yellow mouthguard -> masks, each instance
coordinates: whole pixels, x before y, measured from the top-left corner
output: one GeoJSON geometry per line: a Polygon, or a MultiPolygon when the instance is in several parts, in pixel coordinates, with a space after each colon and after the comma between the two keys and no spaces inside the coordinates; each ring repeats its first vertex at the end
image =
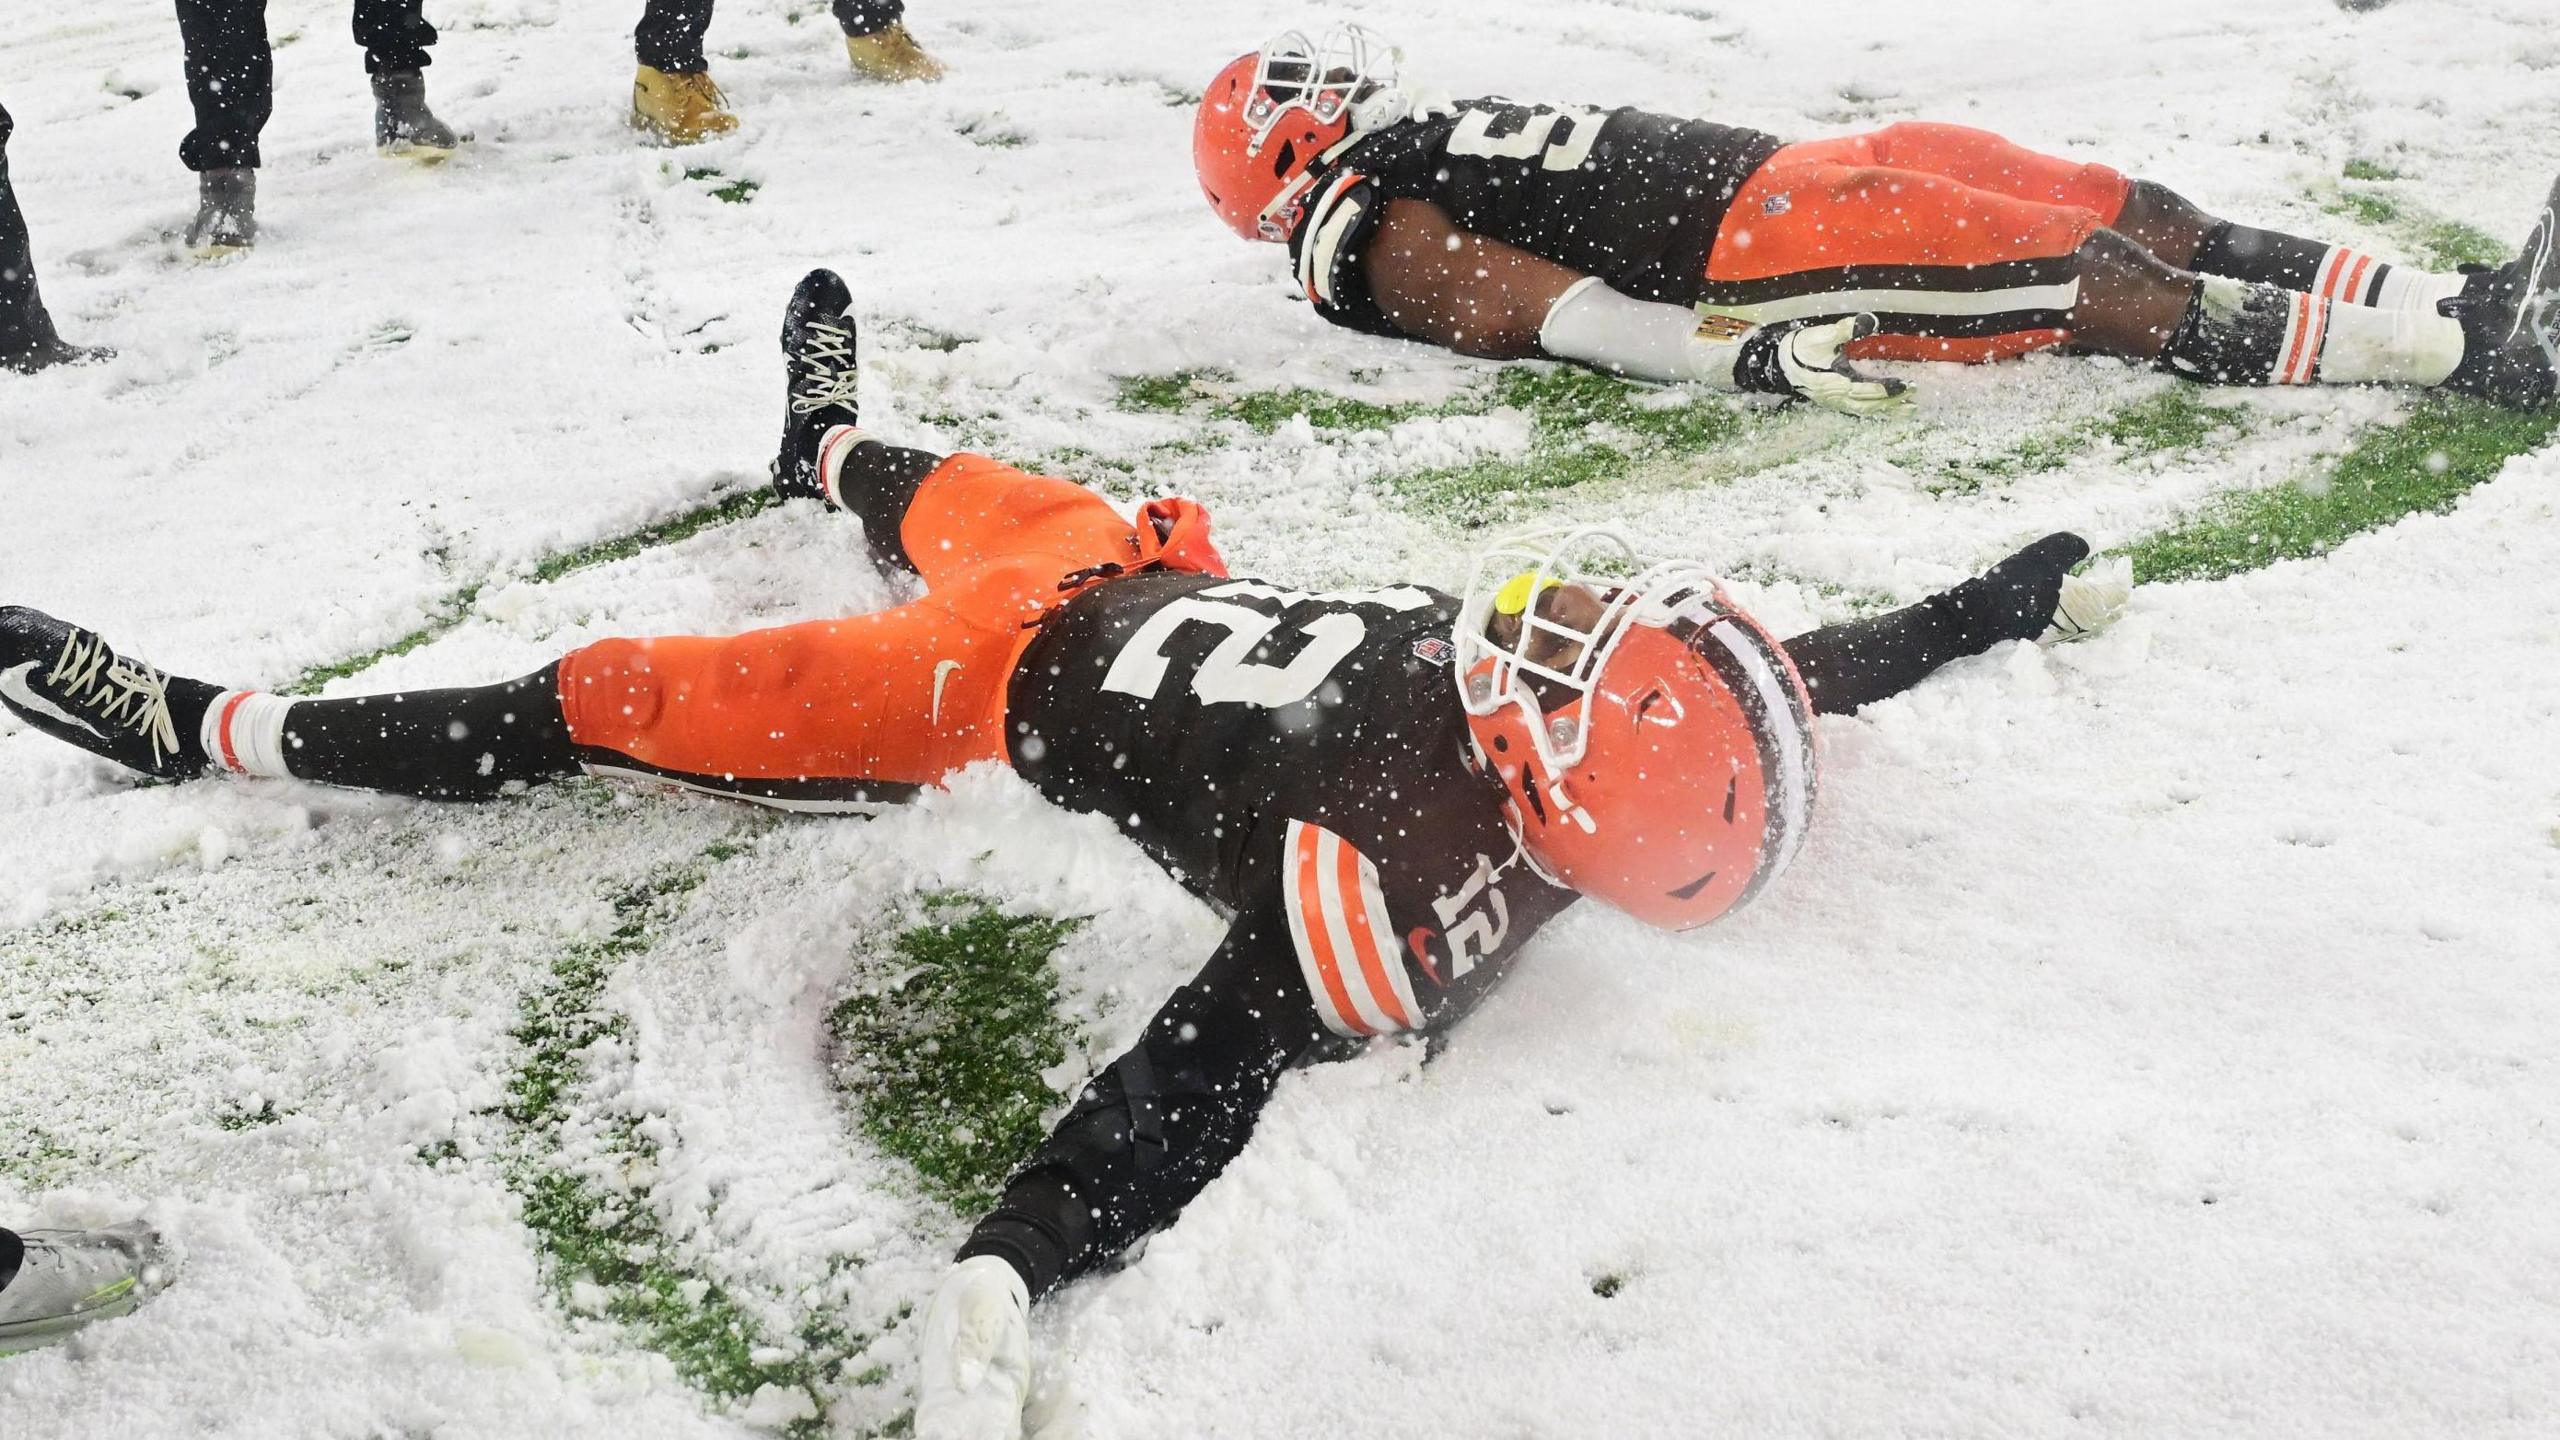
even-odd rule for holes
{"type": "Polygon", "coordinates": [[[1525,614],[1536,595],[1561,586],[1562,582],[1551,576],[1541,576],[1534,572],[1521,572],[1505,583],[1497,593],[1494,608],[1501,614],[1515,616],[1525,614]]]}

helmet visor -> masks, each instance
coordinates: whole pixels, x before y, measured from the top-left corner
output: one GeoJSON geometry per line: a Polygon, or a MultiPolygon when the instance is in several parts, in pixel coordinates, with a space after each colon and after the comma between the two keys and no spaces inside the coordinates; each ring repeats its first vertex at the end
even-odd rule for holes
{"type": "Polygon", "coordinates": [[[1609,659],[1631,625],[1667,625],[1676,617],[1700,622],[1732,609],[1710,571],[1692,562],[1671,561],[1645,566],[1625,538],[1603,527],[1526,535],[1495,545],[1478,557],[1455,630],[1462,703],[1470,715],[1490,715],[1507,706],[1521,709],[1542,761],[1553,771],[1579,764],[1587,749],[1587,730],[1559,714],[1595,693],[1609,659]]]}
{"type": "Polygon", "coordinates": [[[1397,53],[1361,26],[1345,25],[1328,31],[1313,42],[1301,31],[1286,32],[1262,46],[1244,118],[1255,133],[1255,145],[1291,109],[1305,110],[1319,126],[1339,122],[1354,103],[1395,82],[1397,53]]]}

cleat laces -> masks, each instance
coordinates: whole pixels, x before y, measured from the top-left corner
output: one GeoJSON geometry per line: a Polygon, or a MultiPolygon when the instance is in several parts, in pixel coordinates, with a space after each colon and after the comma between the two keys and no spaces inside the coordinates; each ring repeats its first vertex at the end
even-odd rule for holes
{"type": "Polygon", "coordinates": [[[804,327],[800,363],[807,369],[791,395],[791,411],[796,415],[807,415],[832,406],[855,407],[859,369],[854,365],[852,334],[844,328],[813,320],[804,327]]]}
{"type": "Polygon", "coordinates": [[[151,667],[116,655],[101,637],[73,629],[45,682],[59,693],[62,703],[84,709],[103,724],[123,728],[150,739],[156,763],[180,752],[179,741],[168,701],[168,675],[151,667]]]}

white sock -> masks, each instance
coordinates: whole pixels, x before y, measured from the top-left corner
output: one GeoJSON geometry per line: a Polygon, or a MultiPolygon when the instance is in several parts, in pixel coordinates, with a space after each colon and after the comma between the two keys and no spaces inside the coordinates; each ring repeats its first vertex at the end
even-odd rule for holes
{"type": "Polygon", "coordinates": [[[295,701],[260,692],[233,690],[217,695],[206,711],[199,739],[204,753],[214,765],[234,773],[273,778],[290,778],[284,759],[286,718],[295,701]]]}
{"type": "Polygon", "coordinates": [[[2386,383],[2427,387],[2441,384],[2462,363],[2465,341],[2459,321],[2436,314],[2431,303],[2423,308],[2376,308],[2314,300],[2319,328],[2311,343],[2316,346],[2316,363],[2303,364],[2301,377],[2285,383],[2386,383]]]}
{"type": "Polygon", "coordinates": [[[2432,272],[2405,265],[2393,264],[2347,246],[2331,246],[2316,270],[2308,294],[2352,305],[2389,310],[2409,310],[2434,316],[2436,302],[2462,293],[2467,277],[2457,273],[2432,272]]]}

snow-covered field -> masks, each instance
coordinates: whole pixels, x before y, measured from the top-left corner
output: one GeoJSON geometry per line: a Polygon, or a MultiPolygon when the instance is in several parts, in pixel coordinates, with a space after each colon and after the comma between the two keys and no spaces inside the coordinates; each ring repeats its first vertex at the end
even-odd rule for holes
{"type": "MultiPolygon", "coordinates": [[[[2148,587],[2117,632],[2071,651],[2008,647],[1825,733],[1827,818],[1787,884],[1730,924],[1673,940],[1596,910],[1571,915],[1436,1060],[1402,1046],[1288,1080],[1248,1155],[1131,1266],[1072,1286],[1040,1313],[1036,1340],[1103,1436],[2552,1435],[2560,1421],[2560,452],[2519,457],[2456,507],[2231,579],[2148,587]]],[[[187,673],[273,685],[440,627],[336,690],[501,679],[601,634],[728,630],[892,601],[847,522],[789,506],[549,579],[541,562],[753,487],[773,439],[779,301],[810,264],[841,267],[869,317],[865,421],[916,443],[1120,462],[1212,502],[1238,570],[1322,585],[1457,577],[1470,535],[1380,478],[1524,445],[1518,414],[1419,420],[1362,435],[1129,411],[1117,378],[1216,369],[1235,390],[1304,385],[1427,401],[1481,378],[1470,362],[1328,330],[1290,301],[1278,253],[1235,243],[1197,200],[1183,101],[1223,59],[1297,18],[1223,0],[1060,6],[918,0],[913,27],[954,69],[938,88],[855,87],[822,5],[727,0],[711,48],[745,128],[692,152],[638,149],[621,125],[635,4],[440,0],[432,98],[479,143],[438,170],[377,159],[343,0],[273,0],[279,89],[254,254],[209,266],[184,255],[186,99],[166,0],[0,9],[0,90],[47,295],[68,336],[123,352],[111,365],[0,381],[0,601],[50,608],[187,673]]],[[[1088,923],[1056,957],[1082,1052],[1052,1078],[1064,1091],[1206,953],[1219,927],[1119,839],[987,774],[885,820],[784,823],[709,801],[581,786],[474,811],[262,783],[143,788],[0,717],[0,1224],[155,1219],[182,1260],[172,1290],[70,1348],[0,1363],[0,1436],[699,1436],[892,1428],[910,1403],[906,1325],[965,1223],[870,1142],[832,1082],[823,1017],[924,894],[961,889],[1088,923]],[[647,1221],[657,1270],[744,1313],[775,1366],[822,1352],[807,1387],[715,1395],[545,1260],[524,1214],[525,1166],[576,1176],[647,1221]],[[561,984],[563,954],[608,957],[583,999],[602,1028],[540,1146],[504,1118],[526,1013],[561,984]],[[683,868],[689,890],[616,906],[683,868]]],[[[2166,180],[2225,214],[2393,246],[2320,208],[2350,160],[2386,165],[2402,202],[2517,236],[2560,158],[2560,9],[2542,0],[2260,1],[1402,0],[1357,11],[1450,89],[1655,105],[1807,136],[1916,116],[1974,122],[2166,180]]],[[[1782,629],[1932,587],[2054,526],[2127,543],[2225,489],[2298,479],[2404,405],[2377,393],[2254,395],[2222,443],[2162,457],[2092,451],[1975,488],[1929,484],[1942,466],[2157,396],[2163,381],[2109,364],[2046,357],[1990,371],[1922,370],[1923,414],[1888,436],[1791,416],[1785,454],[1660,466],[1551,508],[1611,513],[1732,567],[1782,629]]]]}

